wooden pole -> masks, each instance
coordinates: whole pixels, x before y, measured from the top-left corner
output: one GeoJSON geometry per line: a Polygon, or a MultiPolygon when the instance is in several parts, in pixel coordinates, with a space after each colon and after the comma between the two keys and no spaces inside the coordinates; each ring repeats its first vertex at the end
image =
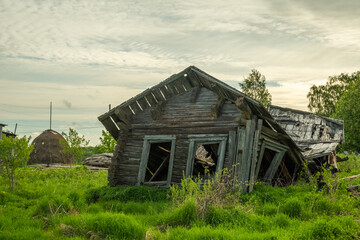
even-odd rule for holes
{"type": "Polygon", "coordinates": [[[17,122],[15,126],[14,134],[16,134],[17,126],[17,122]]]}
{"type": "Polygon", "coordinates": [[[50,131],[52,128],[52,102],[50,102],[50,131]]]}

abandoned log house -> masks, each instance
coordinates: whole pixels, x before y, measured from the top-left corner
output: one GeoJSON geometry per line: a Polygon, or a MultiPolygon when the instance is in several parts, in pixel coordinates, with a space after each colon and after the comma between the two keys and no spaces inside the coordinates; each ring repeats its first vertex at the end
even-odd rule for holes
{"type": "Polygon", "coordinates": [[[243,191],[252,191],[255,181],[261,180],[271,184],[285,185],[290,184],[297,178],[298,172],[302,169],[303,157],[296,144],[263,106],[253,99],[195,67],[191,66],[181,72],[172,76],[105,113],[98,118],[113,137],[118,141],[110,167],[108,179],[110,185],[145,185],[168,186],[173,183],[179,183],[183,177],[199,176],[205,178],[211,176],[225,168],[232,169],[233,175],[242,185],[243,191]]]}
{"type": "Polygon", "coordinates": [[[335,169],[337,169],[337,161],[341,161],[341,158],[337,158],[335,150],[338,145],[344,141],[344,121],[320,116],[315,114],[299,110],[270,105],[268,109],[273,118],[277,121],[294,141],[301,150],[302,153],[308,162],[309,170],[313,173],[318,172],[323,165],[330,165],[335,169]]]}

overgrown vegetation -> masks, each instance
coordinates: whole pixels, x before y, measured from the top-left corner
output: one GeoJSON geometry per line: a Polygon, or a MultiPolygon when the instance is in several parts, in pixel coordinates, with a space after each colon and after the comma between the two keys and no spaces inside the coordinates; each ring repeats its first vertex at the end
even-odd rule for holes
{"type": "Polygon", "coordinates": [[[94,153],[98,154],[101,153],[113,153],[116,145],[116,140],[112,137],[108,131],[106,131],[102,130],[102,137],[99,137],[100,143],[100,144],[95,146],[94,153]]]}
{"type": "Polygon", "coordinates": [[[253,192],[249,194],[241,194],[228,185],[229,179],[217,178],[203,185],[197,180],[186,180],[170,189],[142,187],[107,187],[107,171],[92,172],[85,167],[62,169],[22,168],[15,170],[15,176],[18,180],[17,186],[12,193],[7,191],[7,180],[3,175],[0,179],[0,239],[204,239],[360,239],[360,200],[353,197],[345,188],[350,184],[360,184],[360,179],[345,183],[341,182],[340,178],[360,173],[360,157],[351,155],[349,161],[338,163],[343,172],[338,173],[338,178],[334,180],[330,172],[324,171],[322,175],[327,187],[319,188],[315,183],[315,178],[309,183],[300,180],[296,185],[282,188],[257,183],[253,192]]]}
{"type": "Polygon", "coordinates": [[[65,141],[61,140],[60,141],[61,146],[62,145],[63,149],[63,153],[66,154],[69,159],[73,159],[77,164],[80,160],[82,160],[83,156],[85,153],[85,147],[89,144],[89,140],[86,140],[84,136],[80,136],[76,130],[71,128],[69,128],[69,133],[62,132],[61,135],[64,137],[65,141]]]}
{"type": "Polygon", "coordinates": [[[19,138],[7,137],[3,136],[3,139],[0,140],[0,173],[7,179],[10,191],[12,191],[14,187],[16,179],[15,178],[15,170],[20,167],[25,167],[27,160],[28,160],[33,149],[33,146],[29,144],[31,137],[25,137],[19,138]]]}

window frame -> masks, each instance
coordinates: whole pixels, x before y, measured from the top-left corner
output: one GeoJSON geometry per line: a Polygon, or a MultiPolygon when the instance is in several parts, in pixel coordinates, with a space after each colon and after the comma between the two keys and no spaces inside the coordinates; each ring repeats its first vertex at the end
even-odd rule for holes
{"type": "Polygon", "coordinates": [[[206,135],[202,134],[197,134],[199,135],[188,135],[189,143],[188,154],[186,167],[185,178],[192,177],[192,175],[195,159],[196,149],[197,145],[219,144],[218,153],[218,160],[216,168],[216,173],[219,173],[223,168],[226,150],[226,146],[228,138],[228,134],[210,134],[206,135]]]}
{"type": "Polygon", "coordinates": [[[138,175],[137,184],[138,185],[144,184],[149,185],[157,185],[166,184],[167,187],[169,187],[171,183],[172,174],[173,170],[173,164],[174,160],[175,148],[176,136],[174,135],[145,135],[142,150],[138,175]],[[169,163],[168,170],[167,179],[168,180],[164,181],[144,182],[145,178],[147,165],[149,157],[151,145],[153,143],[161,143],[163,142],[171,142],[171,146],[169,163]]]}

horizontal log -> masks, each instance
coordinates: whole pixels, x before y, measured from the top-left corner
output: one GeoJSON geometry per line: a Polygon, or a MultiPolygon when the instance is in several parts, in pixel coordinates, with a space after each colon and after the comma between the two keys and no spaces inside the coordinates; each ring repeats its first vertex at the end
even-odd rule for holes
{"type": "Polygon", "coordinates": [[[351,192],[360,190],[360,185],[356,185],[352,186],[348,186],[347,191],[351,192]]]}
{"type": "Polygon", "coordinates": [[[352,176],[349,177],[343,178],[341,180],[345,182],[348,181],[354,180],[355,179],[360,178],[360,174],[352,176]]]}

